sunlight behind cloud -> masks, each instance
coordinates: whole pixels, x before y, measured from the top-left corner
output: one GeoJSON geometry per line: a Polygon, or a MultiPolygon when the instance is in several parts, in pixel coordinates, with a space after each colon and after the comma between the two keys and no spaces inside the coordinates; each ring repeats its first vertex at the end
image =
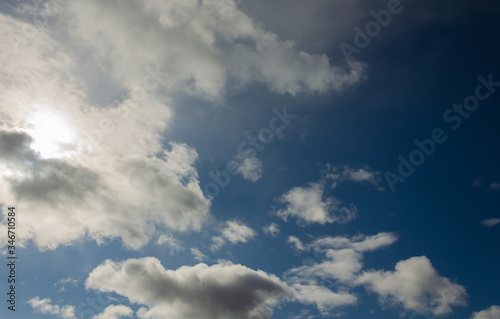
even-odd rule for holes
{"type": "Polygon", "coordinates": [[[40,111],[32,118],[31,123],[32,127],[26,131],[35,139],[31,147],[38,152],[39,152],[41,157],[46,158],[61,158],[68,155],[63,146],[64,144],[72,142],[75,138],[75,134],[62,117],[49,111],[40,111]]]}

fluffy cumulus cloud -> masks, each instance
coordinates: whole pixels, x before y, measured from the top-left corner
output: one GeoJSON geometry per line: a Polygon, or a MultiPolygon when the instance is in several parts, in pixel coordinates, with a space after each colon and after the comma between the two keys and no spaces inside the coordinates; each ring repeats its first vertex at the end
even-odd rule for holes
{"type": "Polygon", "coordinates": [[[478,312],[474,312],[470,319],[496,319],[500,318],[500,306],[494,305],[493,305],[488,308],[484,310],[478,312]]]}
{"type": "Polygon", "coordinates": [[[314,251],[315,260],[307,263],[302,266],[291,269],[285,273],[285,281],[297,291],[295,296],[300,302],[314,304],[321,313],[325,314],[339,307],[357,304],[357,297],[349,290],[363,266],[362,259],[365,252],[377,250],[394,243],[397,239],[393,233],[380,233],[373,236],[360,235],[353,238],[339,236],[319,238],[309,243],[303,243],[299,238],[291,236],[287,241],[300,253],[314,251]],[[328,287],[330,282],[335,282],[340,289],[339,291],[333,291],[328,287]]]}
{"type": "Polygon", "coordinates": [[[29,300],[28,299],[28,304],[33,308],[35,312],[43,314],[47,314],[52,315],[59,318],[68,319],[76,319],[75,311],[75,307],[67,305],[61,307],[57,305],[52,304],[52,302],[50,298],[40,299],[39,297],[35,297],[29,300]]]}
{"type": "Polygon", "coordinates": [[[237,221],[227,221],[224,226],[220,231],[221,235],[213,237],[213,242],[212,249],[215,250],[219,248],[227,242],[234,244],[241,243],[245,243],[249,241],[254,238],[257,234],[257,232],[251,228],[237,221]]]}
{"type": "Polygon", "coordinates": [[[262,271],[256,271],[240,265],[221,263],[210,266],[199,264],[191,267],[186,266],[173,270],[166,270],[157,258],[149,257],[140,259],[131,259],[121,262],[115,262],[108,260],[93,270],[86,281],[86,288],[106,292],[113,292],[128,298],[131,303],[144,306],[136,313],[139,318],[165,318],[165,313],[171,319],[192,318],[222,319],[245,318],[271,318],[272,312],[271,307],[277,303],[279,299],[285,298],[291,294],[291,289],[278,278],[262,271]]]}
{"type": "Polygon", "coordinates": [[[93,319],[117,319],[127,317],[132,317],[133,313],[134,313],[132,309],[126,306],[122,305],[110,305],[103,310],[103,312],[93,317],[93,319]]]}
{"type": "Polygon", "coordinates": [[[304,225],[314,223],[324,224],[329,223],[345,223],[351,220],[357,216],[357,208],[352,204],[348,207],[342,206],[339,200],[334,197],[328,197],[324,195],[325,187],[323,182],[311,183],[304,187],[294,187],[284,194],[278,199],[281,204],[285,204],[287,208],[275,210],[275,214],[286,221],[290,218],[296,218],[300,224],[304,225]]]}
{"type": "Polygon", "coordinates": [[[394,271],[369,271],[363,272],[356,282],[361,285],[365,285],[368,290],[377,293],[382,303],[397,305],[401,305],[405,310],[414,311],[421,313],[430,313],[433,315],[445,315],[452,311],[452,306],[467,306],[467,294],[464,287],[452,282],[447,278],[440,276],[426,256],[414,257],[397,263],[394,271]]]}

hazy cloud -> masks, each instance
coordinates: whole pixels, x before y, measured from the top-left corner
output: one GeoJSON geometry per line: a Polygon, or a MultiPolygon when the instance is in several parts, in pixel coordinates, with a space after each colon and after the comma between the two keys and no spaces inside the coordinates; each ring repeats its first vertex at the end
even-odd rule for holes
{"type": "Polygon", "coordinates": [[[488,219],[481,221],[481,224],[486,227],[491,228],[499,224],[500,224],[500,218],[491,218],[489,219],[488,219]]]}
{"type": "Polygon", "coordinates": [[[69,278],[64,278],[55,283],[54,286],[56,287],[60,286],[59,291],[62,292],[67,290],[66,287],[67,286],[71,286],[75,287],[78,285],[79,281],[79,280],[74,279],[71,277],[67,277],[69,278]]]}

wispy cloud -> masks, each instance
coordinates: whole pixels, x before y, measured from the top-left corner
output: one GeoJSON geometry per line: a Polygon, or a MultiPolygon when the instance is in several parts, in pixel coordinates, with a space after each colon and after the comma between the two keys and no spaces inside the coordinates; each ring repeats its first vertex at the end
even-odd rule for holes
{"type": "Polygon", "coordinates": [[[203,261],[210,259],[198,249],[196,248],[191,248],[190,251],[193,256],[194,256],[195,260],[202,262],[200,261],[203,261]]]}
{"type": "Polygon", "coordinates": [[[78,285],[79,281],[80,280],[74,279],[71,277],[67,277],[69,278],[64,278],[55,283],[54,286],[56,287],[60,286],[59,291],[62,292],[67,290],[67,286],[75,287],[78,285]]]}
{"type": "Polygon", "coordinates": [[[357,183],[366,183],[374,185],[378,190],[385,190],[380,185],[381,178],[380,177],[380,172],[374,171],[368,167],[354,168],[348,165],[340,166],[334,166],[328,165],[325,173],[325,177],[332,182],[332,187],[336,187],[339,183],[347,181],[357,183]]]}
{"type": "Polygon", "coordinates": [[[481,221],[481,224],[486,227],[490,228],[495,226],[499,224],[500,224],[500,218],[492,218],[488,219],[481,221]]]}
{"type": "Polygon", "coordinates": [[[158,237],[157,244],[160,245],[164,245],[170,248],[171,253],[178,252],[184,250],[184,248],[181,244],[179,240],[176,239],[176,238],[169,234],[163,234],[158,237]]]}
{"type": "Polygon", "coordinates": [[[263,232],[268,235],[269,235],[274,238],[278,236],[280,232],[280,228],[278,224],[274,223],[272,223],[263,227],[263,232]]]}

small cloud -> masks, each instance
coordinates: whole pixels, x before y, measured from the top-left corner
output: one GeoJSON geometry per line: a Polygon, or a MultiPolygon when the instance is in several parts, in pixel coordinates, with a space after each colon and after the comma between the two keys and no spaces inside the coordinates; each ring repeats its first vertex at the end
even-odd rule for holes
{"type": "Polygon", "coordinates": [[[227,242],[234,244],[242,242],[245,243],[252,239],[257,235],[256,231],[245,225],[236,221],[228,221],[225,226],[221,231],[221,236],[217,236],[213,237],[213,241],[212,250],[216,250],[218,249],[227,242]]]}
{"type": "Polygon", "coordinates": [[[500,182],[494,182],[490,184],[490,188],[493,190],[498,191],[500,191],[500,182]]]}
{"type": "Polygon", "coordinates": [[[263,167],[261,160],[255,157],[248,157],[243,160],[237,170],[243,177],[245,179],[255,182],[261,178],[262,174],[262,165],[263,167]]]}
{"type": "Polygon", "coordinates": [[[69,278],[64,278],[55,283],[54,286],[56,287],[60,286],[60,287],[59,291],[62,292],[66,291],[66,286],[71,286],[76,287],[79,281],[79,280],[74,279],[71,277],[67,277],[69,278]]]}
{"type": "Polygon", "coordinates": [[[476,188],[480,187],[481,185],[481,180],[480,178],[476,178],[471,185],[471,187],[476,188]]]}
{"type": "Polygon", "coordinates": [[[368,183],[374,185],[379,190],[383,192],[384,188],[380,186],[380,172],[374,171],[368,167],[358,168],[354,168],[347,165],[335,167],[328,165],[326,176],[326,178],[331,180],[333,188],[337,186],[340,182],[350,181],[356,183],[368,183]]]}
{"type": "Polygon", "coordinates": [[[500,218],[491,218],[489,219],[488,219],[481,221],[481,224],[486,227],[491,228],[499,224],[500,224],[500,218]]]}
{"type": "Polygon", "coordinates": [[[157,244],[160,245],[165,245],[170,248],[171,253],[172,253],[184,250],[185,249],[181,246],[179,241],[171,235],[165,234],[162,235],[158,237],[157,244]]]}
{"type": "Polygon", "coordinates": [[[209,259],[208,256],[207,256],[200,251],[199,249],[195,248],[191,248],[190,250],[192,255],[194,256],[195,260],[196,260],[201,262],[209,259]]]}
{"type": "Polygon", "coordinates": [[[263,232],[267,235],[269,235],[274,238],[278,236],[280,232],[280,230],[279,225],[275,223],[272,223],[268,225],[263,227],[263,232]]]}
{"type": "Polygon", "coordinates": [[[275,214],[286,222],[289,217],[295,217],[301,226],[317,223],[323,225],[327,223],[346,223],[353,219],[357,216],[357,209],[352,203],[349,207],[341,206],[340,201],[333,197],[325,197],[325,191],[324,182],[321,181],[316,183],[311,183],[304,187],[294,187],[284,194],[278,199],[281,204],[286,204],[286,208],[276,211],[275,214]]]}
{"type": "Polygon", "coordinates": [[[64,319],[76,319],[75,311],[77,309],[73,306],[66,305],[61,307],[59,305],[55,305],[51,304],[51,299],[47,298],[41,300],[38,296],[29,300],[28,302],[36,313],[46,314],[50,314],[64,319]]]}

